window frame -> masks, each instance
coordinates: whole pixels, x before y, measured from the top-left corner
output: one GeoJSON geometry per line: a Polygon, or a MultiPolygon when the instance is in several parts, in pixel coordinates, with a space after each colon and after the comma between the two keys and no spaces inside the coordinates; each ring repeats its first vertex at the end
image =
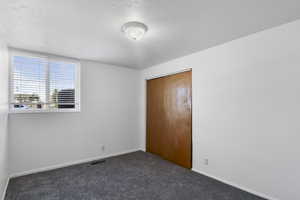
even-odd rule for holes
{"type": "MultiPolygon", "coordinates": [[[[26,113],[24,114],[35,113],[58,113],[81,112],[81,90],[80,92],[81,86],[81,65],[79,60],[78,59],[68,58],[60,56],[53,55],[42,53],[28,51],[15,49],[10,49],[9,54],[9,109],[9,113],[11,114],[26,113]],[[69,109],[71,108],[65,109],[61,108],[33,109],[19,110],[12,107],[12,106],[14,99],[14,80],[13,82],[14,69],[13,60],[15,56],[20,56],[36,58],[45,59],[47,62],[47,72],[49,69],[49,61],[52,61],[70,63],[75,64],[75,108],[69,109]]],[[[49,76],[49,74],[47,78],[48,80],[49,76]]]]}

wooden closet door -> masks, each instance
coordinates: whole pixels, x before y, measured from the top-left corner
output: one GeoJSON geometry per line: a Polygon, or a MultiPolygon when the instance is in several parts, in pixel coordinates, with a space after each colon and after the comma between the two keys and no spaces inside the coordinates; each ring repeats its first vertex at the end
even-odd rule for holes
{"type": "Polygon", "coordinates": [[[167,160],[171,161],[186,168],[192,168],[192,75],[191,71],[184,72],[155,79],[147,81],[147,140],[146,148],[148,152],[156,154],[167,160]]]}

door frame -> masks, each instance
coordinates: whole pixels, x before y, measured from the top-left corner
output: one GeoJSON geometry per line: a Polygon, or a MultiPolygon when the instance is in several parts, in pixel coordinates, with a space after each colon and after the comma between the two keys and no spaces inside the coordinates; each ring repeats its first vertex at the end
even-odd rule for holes
{"type": "Polygon", "coordinates": [[[193,75],[192,68],[190,67],[188,68],[187,68],[168,73],[164,73],[147,77],[144,79],[145,83],[144,87],[145,91],[144,95],[145,99],[145,107],[144,105],[145,113],[145,135],[145,144],[145,152],[148,152],[148,130],[147,132],[148,124],[148,120],[147,116],[148,111],[147,106],[147,84],[148,80],[157,79],[155,78],[160,78],[177,74],[185,72],[191,71],[192,76],[191,89],[192,90],[191,95],[192,93],[191,112],[191,151],[191,171],[193,168],[194,159],[193,150],[193,75]]]}

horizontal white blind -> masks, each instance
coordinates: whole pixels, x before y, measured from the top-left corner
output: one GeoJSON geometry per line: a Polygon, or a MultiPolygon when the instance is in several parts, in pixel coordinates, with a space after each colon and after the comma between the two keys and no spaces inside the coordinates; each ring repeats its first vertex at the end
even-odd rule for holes
{"type": "Polygon", "coordinates": [[[22,55],[12,55],[11,92],[11,110],[16,111],[28,112],[33,111],[48,111],[71,110],[78,110],[80,101],[78,93],[79,95],[78,70],[78,63],[61,61],[58,59],[53,60],[47,57],[37,57],[22,55]]]}

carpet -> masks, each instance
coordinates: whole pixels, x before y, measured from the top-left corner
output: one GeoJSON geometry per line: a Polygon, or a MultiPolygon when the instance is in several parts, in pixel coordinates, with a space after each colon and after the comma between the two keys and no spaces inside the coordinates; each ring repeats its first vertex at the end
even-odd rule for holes
{"type": "Polygon", "coordinates": [[[225,184],[213,179],[176,165],[152,154],[139,151],[136,152],[109,158],[104,162],[94,165],[89,163],[81,164],[59,169],[15,178],[10,180],[5,200],[262,200],[264,199],[225,184]]]}

